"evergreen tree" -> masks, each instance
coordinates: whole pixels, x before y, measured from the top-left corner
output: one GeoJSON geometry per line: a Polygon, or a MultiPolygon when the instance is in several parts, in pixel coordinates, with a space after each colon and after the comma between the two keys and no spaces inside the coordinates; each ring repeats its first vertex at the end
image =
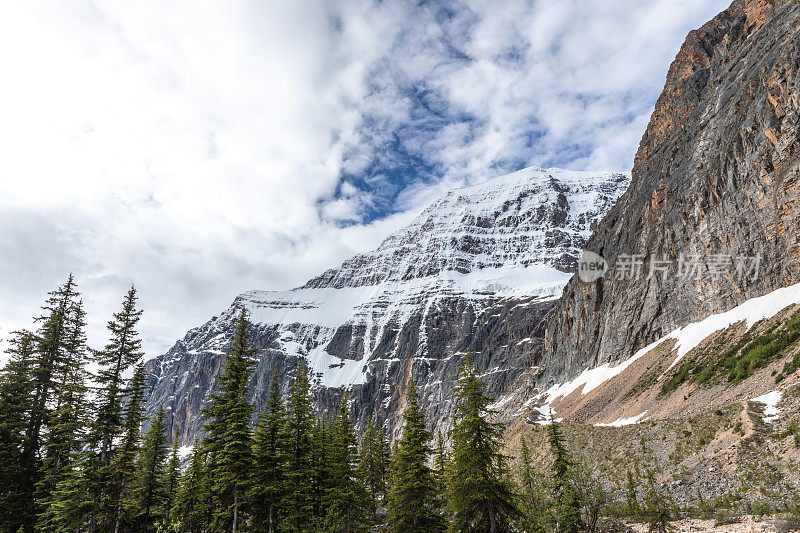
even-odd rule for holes
{"type": "Polygon", "coordinates": [[[330,529],[331,519],[328,515],[329,493],[336,483],[333,465],[335,454],[335,423],[326,412],[326,416],[318,417],[312,427],[311,439],[312,445],[310,478],[312,499],[311,506],[316,529],[330,529]]]}
{"type": "Polygon", "coordinates": [[[456,406],[452,433],[453,447],[448,478],[448,510],[451,517],[449,531],[488,531],[492,533],[510,531],[512,522],[518,515],[512,486],[510,482],[504,457],[501,453],[502,441],[502,427],[487,420],[488,406],[492,401],[485,393],[485,384],[478,380],[469,355],[461,369],[455,392],[458,402],[456,406]]]}
{"type": "Polygon", "coordinates": [[[377,461],[377,474],[379,494],[382,502],[385,503],[388,492],[388,486],[390,474],[390,467],[391,447],[386,433],[381,426],[376,426],[377,431],[376,450],[375,454],[377,461]]]}
{"type": "Polygon", "coordinates": [[[142,357],[141,343],[136,330],[142,311],[136,309],[137,296],[135,288],[131,287],[124,298],[121,311],[114,314],[107,326],[110,336],[110,340],[103,350],[97,352],[96,356],[99,367],[97,378],[99,398],[97,420],[95,430],[100,449],[101,461],[105,462],[111,450],[113,439],[121,433],[122,422],[122,403],[125,392],[122,379],[124,373],[139,363],[142,357]]]}
{"type": "Polygon", "coordinates": [[[0,463],[3,467],[0,471],[0,530],[11,529],[11,524],[18,523],[19,503],[24,499],[18,484],[24,473],[21,454],[25,443],[25,432],[32,408],[32,396],[34,385],[32,376],[35,353],[35,336],[30,331],[14,332],[7,354],[10,359],[0,374],[0,463]]]}
{"type": "Polygon", "coordinates": [[[254,433],[253,444],[254,465],[250,496],[253,516],[253,530],[272,533],[276,531],[280,514],[279,507],[282,496],[283,478],[281,468],[286,459],[281,445],[282,433],[286,423],[285,409],[282,402],[277,369],[272,376],[267,404],[254,433]]]}
{"type": "Polygon", "coordinates": [[[209,406],[205,413],[209,420],[207,427],[215,459],[212,473],[215,485],[214,493],[219,506],[215,518],[215,526],[219,529],[230,529],[235,533],[243,519],[243,509],[248,495],[248,484],[252,461],[252,440],[250,426],[252,407],[248,400],[249,383],[255,363],[254,357],[256,352],[250,341],[249,335],[250,323],[243,309],[235,323],[234,337],[226,359],[224,368],[219,380],[219,390],[212,395],[209,406]]]}
{"type": "Polygon", "coordinates": [[[437,435],[436,447],[434,451],[434,474],[437,484],[437,493],[439,497],[439,508],[445,508],[446,506],[444,499],[447,492],[447,473],[449,470],[449,461],[447,452],[445,448],[443,435],[440,430],[437,435]]]}
{"type": "Polygon", "coordinates": [[[90,531],[96,530],[98,518],[115,514],[115,509],[103,509],[103,505],[113,501],[120,488],[111,483],[111,463],[115,454],[114,443],[123,432],[123,401],[130,393],[125,387],[123,375],[136,365],[140,364],[143,356],[140,339],[136,330],[142,311],[136,309],[137,296],[135,288],[131,287],[123,299],[121,310],[113,315],[107,326],[110,338],[104,349],[94,353],[99,367],[96,378],[98,390],[98,403],[96,417],[92,432],[92,445],[96,453],[94,468],[96,475],[92,489],[95,508],[90,523],[90,531]]]}
{"type": "Polygon", "coordinates": [[[522,437],[521,442],[520,493],[522,517],[520,527],[526,533],[545,533],[548,521],[544,511],[550,506],[545,497],[545,493],[533,471],[531,464],[530,453],[525,438],[522,437]]]}
{"type": "MultiPolygon", "coordinates": [[[[86,359],[85,316],[82,304],[79,300],[73,306],[66,321],[63,339],[63,358],[53,368],[53,382],[60,384],[53,391],[55,398],[48,414],[46,431],[43,435],[42,461],[40,467],[36,489],[37,497],[37,507],[40,513],[46,512],[53,504],[54,492],[61,481],[67,476],[72,476],[74,469],[81,460],[81,454],[86,449],[85,431],[88,424],[87,384],[86,359]]],[[[40,516],[40,530],[49,527],[42,523],[48,517],[40,516]]]]}
{"type": "Polygon", "coordinates": [[[30,410],[27,417],[20,458],[20,475],[11,489],[19,498],[15,512],[6,526],[10,530],[15,531],[21,528],[25,531],[32,531],[36,521],[36,488],[39,481],[42,438],[56,395],[63,384],[58,378],[70,375],[68,369],[74,366],[75,353],[70,350],[70,343],[76,322],[72,318],[78,308],[77,301],[78,295],[72,274],[66,283],[50,293],[43,308],[44,314],[35,321],[42,323],[36,335],[30,370],[30,410]]]}
{"type": "Polygon", "coordinates": [[[172,510],[176,499],[180,481],[179,433],[177,428],[173,436],[169,458],[164,470],[164,497],[163,508],[161,513],[163,517],[161,529],[165,529],[172,520],[172,510]]]}
{"type": "Polygon", "coordinates": [[[625,512],[628,517],[637,518],[641,517],[642,514],[642,510],[637,497],[637,488],[639,484],[637,481],[639,478],[639,470],[637,464],[635,475],[633,470],[627,470],[626,485],[626,503],[625,512]]]}
{"type": "Polygon", "coordinates": [[[553,511],[557,531],[569,533],[580,531],[582,527],[581,518],[581,504],[578,492],[575,486],[573,472],[574,465],[566,446],[565,441],[558,422],[551,417],[548,427],[548,438],[553,458],[552,471],[551,475],[554,495],[553,511]]]}
{"type": "Polygon", "coordinates": [[[86,450],[85,430],[88,419],[84,395],[86,390],[86,384],[79,379],[68,386],[60,389],[58,404],[53,412],[49,424],[52,428],[45,434],[46,438],[37,486],[37,507],[39,511],[37,529],[44,531],[54,531],[59,529],[59,524],[72,522],[73,509],[68,508],[69,502],[80,500],[83,509],[83,496],[86,492],[87,486],[85,478],[86,450]],[[54,512],[56,507],[62,509],[66,516],[54,512]]]}
{"type": "Polygon", "coordinates": [[[140,448],[140,433],[144,412],[145,375],[143,366],[138,364],[128,387],[129,395],[123,411],[123,418],[124,422],[122,440],[118,450],[108,468],[108,474],[109,486],[114,488],[107,494],[110,501],[108,507],[113,513],[111,522],[115,533],[119,533],[121,527],[129,520],[128,513],[132,505],[132,483],[136,472],[135,467],[135,460],[140,448]]]}
{"type": "Polygon", "coordinates": [[[82,302],[76,301],[73,305],[65,324],[63,348],[65,356],[59,364],[53,367],[54,382],[59,384],[54,390],[55,399],[48,416],[47,429],[43,436],[43,456],[37,488],[37,506],[39,510],[37,529],[41,531],[56,531],[73,530],[86,524],[85,516],[91,509],[88,503],[88,474],[92,473],[88,442],[88,430],[91,420],[91,406],[88,395],[87,353],[85,331],[85,315],[82,302]]]}
{"type": "Polygon", "coordinates": [[[384,502],[386,495],[387,478],[389,457],[389,448],[382,430],[375,425],[372,420],[369,420],[364,434],[361,440],[359,455],[359,474],[367,488],[370,511],[375,521],[378,506],[384,502]]]}
{"type": "Polygon", "coordinates": [[[182,533],[194,533],[202,531],[209,524],[213,499],[210,475],[208,469],[208,458],[207,453],[196,441],[194,451],[190,458],[188,467],[180,482],[173,513],[174,518],[168,526],[182,533]]]}
{"type": "Polygon", "coordinates": [[[408,389],[406,409],[403,414],[404,422],[402,435],[396,445],[396,450],[392,457],[391,472],[391,484],[387,500],[388,518],[392,530],[399,533],[436,532],[444,530],[443,521],[439,515],[436,503],[436,485],[432,470],[428,465],[431,449],[429,443],[432,434],[427,431],[425,417],[419,405],[417,392],[414,382],[410,380],[408,389]]]}
{"type": "Polygon", "coordinates": [[[655,533],[666,533],[675,529],[668,523],[674,518],[675,512],[675,506],[668,496],[661,491],[656,484],[655,477],[655,471],[649,469],[646,474],[647,486],[642,513],[648,525],[649,531],[655,533]]]}
{"type": "Polygon", "coordinates": [[[347,405],[347,398],[345,394],[342,399],[338,417],[334,426],[330,458],[330,471],[332,483],[327,492],[328,515],[335,530],[349,533],[363,528],[366,511],[367,492],[358,475],[356,445],[356,437],[349,419],[347,405]]]}
{"type": "Polygon", "coordinates": [[[305,532],[311,524],[314,514],[313,470],[312,455],[312,434],[314,421],[308,371],[305,361],[301,359],[298,363],[287,403],[287,414],[282,446],[286,454],[283,466],[284,478],[283,501],[281,505],[284,512],[286,529],[290,531],[305,532]]]}
{"type": "Polygon", "coordinates": [[[164,491],[164,470],[167,452],[166,447],[167,440],[165,414],[163,406],[159,406],[143,439],[142,448],[136,463],[136,478],[133,492],[134,502],[135,521],[137,530],[148,532],[159,518],[158,514],[163,510],[163,506],[166,495],[164,491]]]}
{"type": "Polygon", "coordinates": [[[441,431],[438,431],[436,444],[434,466],[437,479],[444,479],[446,473],[448,461],[444,443],[444,439],[441,431]]]}
{"type": "Polygon", "coordinates": [[[37,527],[38,531],[56,531],[60,532],[73,531],[81,531],[87,525],[87,518],[93,507],[87,486],[87,474],[90,470],[87,454],[82,454],[80,458],[67,467],[52,493],[50,498],[43,511],[39,516],[37,527]]]}

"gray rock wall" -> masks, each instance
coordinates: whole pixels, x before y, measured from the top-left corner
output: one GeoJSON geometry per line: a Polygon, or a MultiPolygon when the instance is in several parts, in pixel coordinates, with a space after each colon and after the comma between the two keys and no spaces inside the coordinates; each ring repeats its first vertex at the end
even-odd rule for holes
{"type": "Polygon", "coordinates": [[[800,281],[800,197],[798,189],[800,142],[800,1],[736,0],[729,9],[689,35],[669,71],[665,87],[637,153],[630,188],[600,224],[586,247],[614,263],[623,254],[644,254],[644,275],[632,280],[616,280],[612,275],[589,285],[573,277],[548,320],[540,390],[598,364],[624,358],[677,327],[726,310],[748,299],[800,281]],[[715,254],[750,257],[761,255],[759,277],[739,280],[733,272],[714,277],[706,269],[699,280],[647,275],[652,258],[678,259],[680,255],[707,258],[715,254]]]}

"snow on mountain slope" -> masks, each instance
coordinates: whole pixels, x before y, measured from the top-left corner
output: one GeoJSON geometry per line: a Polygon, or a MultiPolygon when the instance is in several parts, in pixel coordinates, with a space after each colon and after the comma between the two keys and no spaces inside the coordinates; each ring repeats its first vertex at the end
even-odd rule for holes
{"type": "Polygon", "coordinates": [[[408,226],[390,236],[373,252],[359,255],[313,279],[301,288],[285,292],[251,291],[239,297],[236,302],[247,307],[254,323],[282,325],[311,324],[320,327],[310,347],[306,335],[287,331],[278,340],[287,354],[305,355],[324,386],[333,387],[366,382],[366,365],[375,343],[388,324],[404,323],[417,308],[429,306],[444,296],[455,296],[477,301],[490,297],[538,296],[544,298],[557,297],[570,276],[569,272],[594,227],[624,189],[627,179],[625,175],[530,168],[473,186],[452,191],[426,209],[408,226]],[[365,341],[357,343],[346,353],[331,354],[326,348],[336,329],[346,323],[365,328],[365,341]]]}
{"type": "Polygon", "coordinates": [[[346,261],[340,268],[329,270],[308,282],[305,287],[335,287],[373,285],[383,282],[430,277],[447,270],[466,273],[479,269],[545,264],[565,272],[573,269],[582,247],[602,218],[629,184],[627,175],[607,172],[582,172],[551,169],[529,168],[473,186],[451,191],[422,212],[411,224],[390,236],[373,252],[358,255],[346,261]]]}
{"type": "MultiPolygon", "coordinates": [[[[651,353],[664,342],[671,340],[675,341],[669,352],[672,359],[662,376],[668,373],[681,359],[713,334],[740,322],[745,323],[745,331],[749,331],[760,320],[772,318],[791,305],[800,303],[800,284],[795,284],[774,291],[762,296],[751,299],[725,312],[709,316],[701,321],[688,324],[668,334],[639,350],[631,357],[617,364],[608,363],[592,368],[587,368],[572,380],[554,385],[540,395],[538,399],[540,412],[557,412],[551,409],[552,404],[571,395],[574,391],[580,391],[580,397],[585,396],[605,383],[619,376],[637,361],[651,353]]],[[[760,401],[758,397],[752,401],[760,401]]]]}
{"type": "MultiPolygon", "coordinates": [[[[259,330],[262,366],[281,366],[274,361],[305,357],[316,375],[316,383],[326,388],[364,386],[377,381],[390,386],[400,364],[410,359],[447,363],[459,342],[474,342],[470,327],[500,314],[484,317],[487,310],[505,301],[516,301],[508,310],[558,298],[592,230],[626,188],[629,180],[625,174],[529,168],[470,187],[451,191],[422,212],[411,224],[386,238],[375,251],[354,256],[336,269],[329,270],[297,289],[286,291],[250,291],[238,296],[230,308],[201,327],[193,329],[166,354],[149,363],[151,392],[149,403],[191,404],[193,413],[202,404],[205,393],[212,388],[227,343],[231,321],[243,306],[259,330]],[[448,326],[464,321],[457,333],[445,333],[448,326]]],[[[257,381],[261,382],[266,368],[259,368],[257,381]]],[[[257,382],[255,396],[263,393],[257,382]]]]}
{"type": "Polygon", "coordinates": [[[314,324],[315,328],[313,348],[308,348],[305,332],[297,334],[288,329],[277,339],[285,353],[307,356],[311,369],[319,376],[322,385],[330,387],[365,383],[367,377],[365,371],[372,348],[386,326],[405,322],[420,307],[428,307],[443,297],[460,297],[474,302],[477,308],[480,301],[492,297],[536,296],[549,299],[557,297],[571,275],[546,265],[531,265],[527,267],[488,268],[466,273],[443,271],[435,275],[407,280],[384,281],[376,285],[335,288],[301,288],[286,292],[250,291],[240,296],[236,303],[247,308],[252,321],[259,324],[273,324],[288,328],[298,324],[314,324]],[[354,346],[345,357],[337,358],[326,350],[337,328],[347,323],[364,327],[367,341],[354,346]]]}

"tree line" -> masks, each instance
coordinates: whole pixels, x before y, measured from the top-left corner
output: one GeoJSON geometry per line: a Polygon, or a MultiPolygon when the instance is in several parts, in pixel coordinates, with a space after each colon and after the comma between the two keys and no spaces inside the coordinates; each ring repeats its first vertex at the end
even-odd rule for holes
{"type": "Polygon", "coordinates": [[[121,308],[108,323],[109,341],[101,351],[86,346],[84,309],[73,277],[49,295],[35,331],[16,332],[11,342],[10,359],[0,375],[0,531],[175,532],[349,532],[364,531],[424,532],[597,531],[606,497],[598,482],[574,463],[557,422],[547,428],[553,461],[546,475],[534,466],[524,439],[518,468],[502,452],[503,427],[490,419],[490,399],[469,357],[465,358],[455,389],[452,428],[447,436],[430,434],[413,379],[408,384],[400,435],[390,444],[383,426],[371,420],[360,439],[356,436],[346,395],[335,413],[316,414],[307,365],[299,359],[286,399],[282,397],[279,379],[273,374],[266,404],[259,414],[249,400],[249,384],[256,365],[256,350],[250,340],[251,325],[244,309],[235,321],[233,337],[221,373],[203,414],[204,433],[182,467],[177,433],[168,435],[168,411],[161,406],[148,422],[144,413],[146,379],[137,325],[141,315],[134,287],[125,294],[121,308]]]}

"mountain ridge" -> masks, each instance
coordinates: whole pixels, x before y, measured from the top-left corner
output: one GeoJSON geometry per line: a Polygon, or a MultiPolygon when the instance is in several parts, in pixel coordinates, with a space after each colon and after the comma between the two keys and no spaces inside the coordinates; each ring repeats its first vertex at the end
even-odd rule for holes
{"type": "MultiPolygon", "coordinates": [[[[363,421],[379,412],[390,415],[389,427],[411,375],[432,403],[441,404],[447,395],[453,380],[465,351],[481,352],[475,358],[483,370],[495,370],[494,391],[501,392],[538,357],[538,325],[566,282],[588,236],[627,185],[628,177],[621,173],[568,171],[533,167],[471,186],[450,191],[422,212],[412,223],[388,236],[375,251],[358,255],[289,291],[248,291],[238,296],[228,310],[198,328],[193,328],[164,355],[148,361],[149,385],[148,412],[161,403],[171,407],[176,427],[185,428],[185,445],[199,432],[199,413],[224,358],[233,316],[244,306],[250,314],[261,361],[252,385],[254,403],[262,402],[271,374],[276,368],[285,387],[297,357],[306,357],[314,374],[320,408],[337,400],[339,387],[359,388],[350,394],[366,408],[363,421]],[[498,347],[484,346],[489,337],[498,338],[498,347]],[[513,314],[510,324],[501,322],[513,314]]],[[[429,415],[442,424],[450,411],[448,405],[432,405],[429,415]]]]}

